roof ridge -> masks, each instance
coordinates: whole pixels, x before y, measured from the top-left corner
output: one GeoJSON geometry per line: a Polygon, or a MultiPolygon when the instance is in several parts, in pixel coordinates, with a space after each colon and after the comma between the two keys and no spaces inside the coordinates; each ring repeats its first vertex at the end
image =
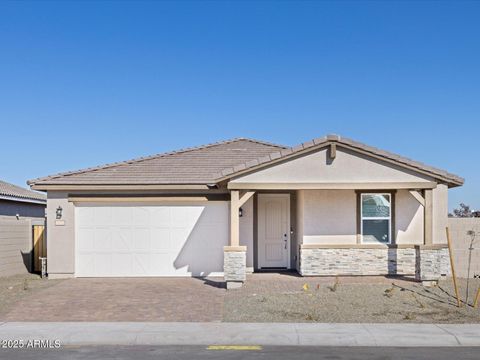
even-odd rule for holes
{"type": "Polygon", "coordinates": [[[271,146],[280,148],[285,149],[289,148],[287,147],[289,146],[281,145],[279,144],[266,141],[260,140],[244,137],[238,137],[231,140],[242,140],[263,145],[271,146]]]}
{"type": "Polygon", "coordinates": [[[463,183],[465,179],[449,172],[397,154],[389,151],[384,150],[335,134],[329,134],[325,136],[301,143],[293,147],[285,148],[281,151],[271,153],[271,154],[230,167],[224,169],[215,175],[217,180],[232,176],[236,173],[276,160],[287,157],[301,151],[335,142],[341,144],[349,146],[396,161],[404,165],[412,167],[416,169],[426,171],[438,176],[449,178],[454,182],[463,183]]]}
{"type": "Polygon", "coordinates": [[[253,139],[241,137],[232,138],[202,145],[183,148],[176,150],[164,152],[117,162],[109,163],[93,167],[84,168],[72,171],[62,172],[43,177],[35,178],[27,181],[28,186],[40,181],[49,180],[65,176],[67,176],[105,169],[123,165],[145,161],[177,154],[181,154],[192,151],[204,149],[215,146],[223,145],[239,141],[249,141],[255,143],[282,148],[286,148],[284,146],[253,139]]]}

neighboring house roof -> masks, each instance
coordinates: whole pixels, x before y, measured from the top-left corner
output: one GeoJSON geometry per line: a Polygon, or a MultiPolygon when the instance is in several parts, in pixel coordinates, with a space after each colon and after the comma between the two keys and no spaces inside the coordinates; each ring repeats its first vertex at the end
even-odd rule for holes
{"type": "Polygon", "coordinates": [[[5,182],[0,180],[0,199],[15,201],[27,202],[40,203],[46,203],[46,198],[45,194],[29,190],[13,184],[5,182]]]}
{"type": "Polygon", "coordinates": [[[248,172],[271,165],[332,144],[337,144],[406,168],[421,172],[445,182],[452,186],[463,185],[463,178],[434,167],[336,135],[329,135],[289,148],[283,146],[245,138],[240,138],[192,148],[185,149],[107,165],[53,175],[28,181],[30,186],[41,185],[154,185],[210,184],[214,184],[242,174],[248,172]]]}
{"type": "Polygon", "coordinates": [[[216,184],[215,176],[224,168],[234,166],[243,162],[252,160],[286,148],[286,147],[261,141],[243,138],[239,138],[210,144],[146,157],[106,165],[53,175],[28,181],[28,185],[89,184],[121,185],[128,184],[216,184]]]}

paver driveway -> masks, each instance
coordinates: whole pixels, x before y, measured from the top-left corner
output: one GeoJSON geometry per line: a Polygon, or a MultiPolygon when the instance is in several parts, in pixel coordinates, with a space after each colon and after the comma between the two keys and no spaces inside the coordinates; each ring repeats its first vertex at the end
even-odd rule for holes
{"type": "Polygon", "coordinates": [[[34,292],[30,295],[23,298],[10,309],[1,320],[8,321],[184,321],[205,322],[222,320],[223,304],[226,290],[221,288],[223,279],[169,278],[78,278],[58,281],[55,285],[34,292]]]}

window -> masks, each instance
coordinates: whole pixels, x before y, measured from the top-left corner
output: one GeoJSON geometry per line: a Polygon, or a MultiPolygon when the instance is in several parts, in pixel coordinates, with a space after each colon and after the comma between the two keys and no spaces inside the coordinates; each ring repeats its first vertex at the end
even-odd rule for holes
{"type": "Polygon", "coordinates": [[[391,211],[392,195],[389,193],[361,193],[361,235],[362,243],[376,243],[391,244],[391,211]]]}

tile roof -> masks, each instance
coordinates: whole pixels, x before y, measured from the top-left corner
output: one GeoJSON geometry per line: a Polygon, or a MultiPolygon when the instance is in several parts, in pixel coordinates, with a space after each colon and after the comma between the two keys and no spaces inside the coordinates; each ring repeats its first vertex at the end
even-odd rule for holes
{"type": "Polygon", "coordinates": [[[216,180],[215,176],[223,169],[247,161],[255,159],[260,156],[265,156],[271,153],[286,148],[283,146],[245,138],[237,138],[197,147],[189,148],[111,164],[53,175],[28,181],[29,185],[95,184],[108,185],[141,184],[214,184],[216,180]]]}
{"type": "Polygon", "coordinates": [[[295,156],[299,153],[305,151],[314,150],[325,146],[334,143],[365,152],[372,155],[378,156],[384,159],[392,161],[401,166],[409,167],[419,171],[425,172],[434,178],[440,178],[456,186],[464,184],[464,179],[454,174],[448,172],[405,157],[364,144],[351,139],[335,135],[328,135],[324,137],[317,138],[290,148],[283,149],[268,155],[236,165],[236,166],[223,169],[216,177],[220,180],[230,178],[244,172],[267,165],[273,162],[295,156]]]}
{"type": "Polygon", "coordinates": [[[135,185],[192,184],[214,184],[238,175],[242,173],[266,166],[279,160],[287,159],[305,151],[312,151],[333,143],[376,156],[399,165],[426,173],[434,178],[444,181],[453,186],[462,185],[465,180],[461,177],[407,158],[346,138],[335,135],[330,135],[315,139],[290,148],[261,141],[243,138],[239,138],[215,143],[111,164],[53,175],[28,181],[28,185],[135,185]]]}
{"type": "Polygon", "coordinates": [[[0,197],[5,199],[6,198],[12,198],[12,200],[16,200],[13,198],[21,199],[27,201],[32,200],[35,202],[46,202],[46,196],[45,194],[26,189],[16,185],[5,182],[0,180],[0,197]]]}

